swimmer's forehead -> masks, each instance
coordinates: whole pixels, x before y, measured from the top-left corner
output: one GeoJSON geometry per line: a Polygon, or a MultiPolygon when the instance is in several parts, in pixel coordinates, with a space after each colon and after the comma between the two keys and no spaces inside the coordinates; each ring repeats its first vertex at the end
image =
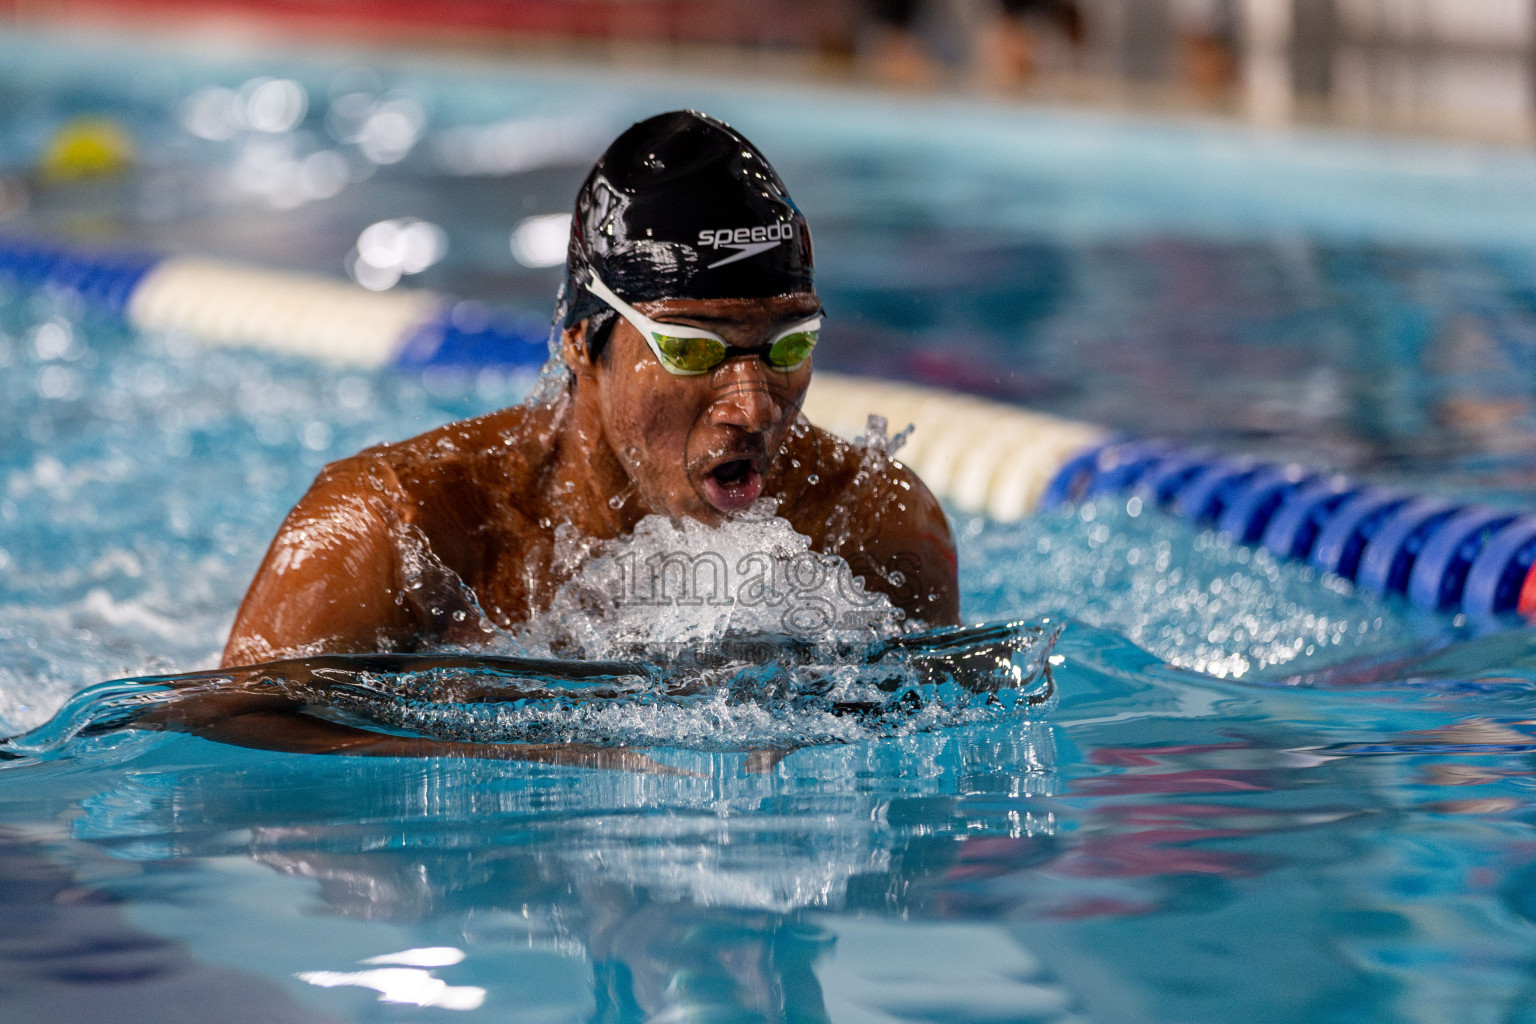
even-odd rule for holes
{"type": "Polygon", "coordinates": [[[726,324],[761,318],[765,315],[775,320],[787,318],[808,318],[822,311],[821,301],[813,290],[759,298],[702,299],[686,298],[665,298],[634,303],[635,307],[650,316],[684,317],[702,322],[726,324]]]}

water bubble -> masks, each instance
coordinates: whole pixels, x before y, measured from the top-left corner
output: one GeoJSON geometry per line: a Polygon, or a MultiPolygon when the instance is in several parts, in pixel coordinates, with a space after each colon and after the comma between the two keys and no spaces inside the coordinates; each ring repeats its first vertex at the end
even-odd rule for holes
{"type": "Polygon", "coordinates": [[[346,160],[341,154],[331,150],[322,150],[305,157],[299,164],[299,186],[303,193],[310,199],[324,199],[332,197],[340,193],[350,179],[350,170],[346,160]]]}
{"type": "Polygon", "coordinates": [[[328,131],[339,141],[348,142],[356,141],[358,131],[373,109],[376,102],[375,93],[365,90],[352,90],[336,96],[326,113],[325,124],[328,131]]]}
{"type": "Polygon", "coordinates": [[[339,404],[348,409],[361,409],[366,407],[372,399],[372,388],[366,379],[355,376],[347,376],[338,381],[336,385],[336,396],[339,404]]]}
{"type": "Polygon", "coordinates": [[[403,159],[415,145],[425,125],[425,110],[419,102],[409,97],[399,97],[376,103],[363,120],[352,139],[367,158],[377,164],[393,164],[403,159]]]}
{"type": "Polygon", "coordinates": [[[290,131],[302,120],[308,105],[307,94],[299,83],[290,79],[257,78],[249,81],[241,87],[235,110],[241,126],[257,132],[276,134],[290,131]]]}
{"type": "Polygon", "coordinates": [[[232,138],[237,132],[236,95],[234,91],[223,87],[208,87],[195,92],[180,105],[180,117],[183,127],[192,134],[211,141],[225,141],[232,138]]]}
{"type": "Polygon", "coordinates": [[[399,218],[374,223],[361,232],[354,248],[346,260],[346,270],[356,282],[369,290],[383,291],[393,287],[403,275],[419,273],[440,261],[447,251],[447,234],[438,224],[414,218],[399,218]]]}
{"type": "Polygon", "coordinates": [[[31,332],[32,347],[39,360],[78,359],[85,349],[77,341],[74,331],[68,321],[55,319],[38,326],[31,332]]]}
{"type": "Polygon", "coordinates": [[[320,420],[314,420],[305,425],[301,434],[301,442],[307,449],[318,452],[325,451],[330,445],[333,439],[333,431],[329,424],[320,420]]]}
{"type": "Polygon", "coordinates": [[[510,251],[518,263],[528,268],[540,268],[557,266],[565,262],[570,231],[570,215],[566,213],[533,216],[522,220],[513,231],[510,240],[510,251]]]}
{"type": "Polygon", "coordinates": [[[79,397],[83,388],[83,384],[78,373],[68,368],[57,365],[50,365],[41,369],[38,374],[36,388],[38,394],[43,398],[57,400],[69,400],[79,397]]]}

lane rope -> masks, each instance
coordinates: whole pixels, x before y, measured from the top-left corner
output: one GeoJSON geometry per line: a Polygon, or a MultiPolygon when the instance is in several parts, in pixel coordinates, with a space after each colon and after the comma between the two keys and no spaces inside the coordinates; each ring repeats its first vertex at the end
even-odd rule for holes
{"type": "MultiPolygon", "coordinates": [[[[1426,610],[1488,616],[1514,612],[1536,618],[1536,515],[1422,498],[1294,464],[1270,463],[1158,441],[1115,438],[1104,428],[931,387],[818,372],[803,407],[812,421],[851,440],[866,433],[870,414],[883,416],[892,434],[912,424],[917,429],[899,455],[938,495],[960,511],[1010,522],[1038,510],[1104,498],[1139,501],[1289,559],[1305,561],[1379,595],[1397,595],[1426,610]]],[[[45,242],[0,236],[0,278],[24,289],[64,289],[143,332],[176,332],[212,346],[238,346],[368,368],[444,366],[535,368],[547,357],[547,327],[424,290],[370,291],[350,283],[199,258],[124,252],[84,253],[45,242]]]]}

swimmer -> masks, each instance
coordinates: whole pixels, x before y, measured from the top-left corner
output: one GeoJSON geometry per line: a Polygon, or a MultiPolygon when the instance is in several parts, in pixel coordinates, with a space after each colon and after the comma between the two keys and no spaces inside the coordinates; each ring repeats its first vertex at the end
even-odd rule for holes
{"type": "Polygon", "coordinates": [[[558,537],[617,539],[651,514],[718,524],[764,498],[820,551],[839,555],[906,614],[933,627],[959,621],[954,548],[942,509],[914,473],[889,459],[866,466],[866,453],[808,424],[800,414],[824,312],[813,286],[811,241],[805,220],[767,160],[739,132],[692,111],[652,117],[623,133],[600,159],[579,192],[569,245],[561,351],[569,375],[558,394],[370,450],[327,467],[283,524],[242,604],[224,655],[226,666],[317,653],[395,651],[473,639],[478,617],[462,606],[453,576],[466,585],[494,626],[511,629],[541,612],[575,568],[558,558],[558,537]]]}
{"type": "MultiPolygon", "coordinates": [[[[911,471],[881,453],[850,445],[807,422],[800,413],[825,312],[814,288],[812,243],[805,219],[765,157],[740,133],[707,115],[682,111],[658,115],[627,129],[600,158],[576,197],[558,327],[564,380],[524,403],[329,464],[282,524],[240,608],[222,658],[225,667],[325,654],[411,651],[483,641],[496,629],[514,629],[539,615],[580,567],[581,544],[626,537],[647,515],[719,525],[734,517],[762,514],[764,499],[820,552],[838,555],[911,620],[933,627],[959,623],[954,544],[940,504],[911,471]]],[[[262,718],[274,710],[265,697],[244,712],[234,694],[197,713],[165,711],[167,725],[267,747],[281,731],[284,749],[368,751],[385,737],[310,717],[306,740],[262,718]]],[[[398,736],[377,752],[400,753],[398,736]]]]}

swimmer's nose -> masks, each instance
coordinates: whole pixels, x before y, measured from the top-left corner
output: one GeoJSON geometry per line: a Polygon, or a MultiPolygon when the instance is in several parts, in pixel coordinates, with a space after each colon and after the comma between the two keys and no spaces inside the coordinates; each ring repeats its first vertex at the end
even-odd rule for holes
{"type": "Polygon", "coordinates": [[[765,433],[777,424],[782,414],[783,405],[771,388],[761,360],[753,358],[729,360],[715,372],[712,382],[717,392],[710,409],[711,423],[732,425],[754,433],[765,433]]]}

